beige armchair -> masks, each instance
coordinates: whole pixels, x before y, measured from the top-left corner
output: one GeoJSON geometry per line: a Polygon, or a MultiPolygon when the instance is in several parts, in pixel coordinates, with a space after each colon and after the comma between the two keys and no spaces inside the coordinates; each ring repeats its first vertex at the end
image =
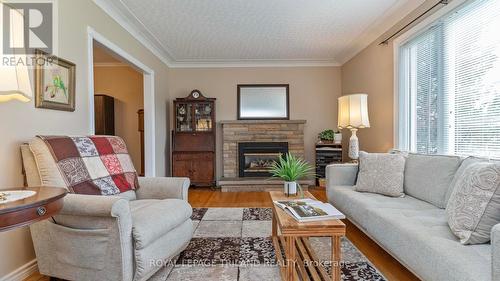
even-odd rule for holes
{"type": "MultiPolygon", "coordinates": [[[[191,207],[187,202],[188,190],[190,183],[188,178],[139,178],[140,188],[136,191],[129,191],[116,196],[104,196],[69,194],[65,197],[63,210],[51,220],[35,223],[30,227],[40,273],[49,276],[69,280],[147,280],[165,264],[185,249],[192,236],[191,207]]],[[[66,187],[51,155],[44,142],[36,138],[21,147],[24,167],[28,186],[57,186],[66,187]]]]}

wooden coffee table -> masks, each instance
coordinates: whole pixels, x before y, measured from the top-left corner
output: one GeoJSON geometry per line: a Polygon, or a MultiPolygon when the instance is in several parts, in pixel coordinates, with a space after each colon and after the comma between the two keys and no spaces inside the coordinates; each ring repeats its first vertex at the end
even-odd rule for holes
{"type": "MultiPolygon", "coordinates": [[[[280,270],[282,280],[290,281],[303,280],[332,280],[341,281],[340,263],[341,257],[341,237],[345,235],[346,229],[345,225],[341,220],[333,219],[309,222],[299,222],[286,212],[280,208],[273,204],[272,238],[280,270]],[[323,237],[325,236],[331,237],[332,251],[331,261],[332,269],[332,276],[330,277],[323,266],[318,259],[309,242],[309,237],[323,237]],[[284,249],[285,261],[282,257],[282,249],[284,249]]],[[[299,197],[287,197],[282,191],[271,191],[270,196],[273,201],[299,199],[299,197]]],[[[308,191],[304,192],[305,197],[313,199],[316,198],[308,191]]]]}

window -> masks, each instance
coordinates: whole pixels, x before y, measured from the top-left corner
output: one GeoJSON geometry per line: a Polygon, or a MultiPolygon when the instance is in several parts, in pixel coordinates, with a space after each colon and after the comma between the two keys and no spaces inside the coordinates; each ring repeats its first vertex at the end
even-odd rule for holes
{"type": "Polygon", "coordinates": [[[500,0],[477,0],[468,2],[456,10],[435,22],[430,28],[407,41],[400,46],[399,55],[399,148],[429,154],[479,155],[496,158],[500,158],[500,0]]]}

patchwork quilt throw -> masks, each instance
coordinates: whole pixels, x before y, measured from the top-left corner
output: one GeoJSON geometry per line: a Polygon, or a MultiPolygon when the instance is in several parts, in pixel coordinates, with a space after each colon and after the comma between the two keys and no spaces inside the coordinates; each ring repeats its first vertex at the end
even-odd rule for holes
{"type": "Polygon", "coordinates": [[[37,136],[45,142],[51,152],[64,179],[70,192],[79,194],[102,195],[113,195],[128,191],[137,189],[139,187],[137,173],[134,167],[123,139],[115,136],[37,136]]]}

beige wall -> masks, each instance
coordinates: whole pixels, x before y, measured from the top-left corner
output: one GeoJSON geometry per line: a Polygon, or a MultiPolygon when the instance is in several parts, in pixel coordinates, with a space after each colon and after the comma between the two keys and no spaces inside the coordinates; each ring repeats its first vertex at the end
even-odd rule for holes
{"type": "MultiPolygon", "coordinates": [[[[342,75],[342,94],[361,93],[368,93],[368,101],[370,124],[372,127],[358,130],[358,135],[360,143],[360,149],[370,152],[385,152],[393,147],[393,74],[394,70],[393,47],[392,42],[387,45],[379,45],[375,42],[366,48],[349,61],[343,65],[341,69],[342,75]]],[[[345,145],[347,145],[350,134],[349,130],[343,130],[344,136],[343,140],[345,145]]]]}
{"type": "MultiPolygon", "coordinates": [[[[166,76],[167,68],[163,63],[144,48],[141,44],[122,28],[90,0],[58,0],[59,55],[64,58],[76,63],[76,112],[66,112],[34,108],[34,102],[22,103],[15,101],[0,104],[0,190],[23,185],[19,147],[20,144],[38,134],[89,134],[89,105],[87,47],[87,25],[91,27],[155,71],[156,137],[157,150],[156,161],[156,171],[158,175],[164,175],[166,169],[165,150],[167,146],[166,133],[167,119],[166,106],[169,102],[166,76]]],[[[0,248],[3,254],[0,260],[0,278],[10,273],[34,258],[32,243],[29,237],[28,227],[16,230],[0,233],[0,248]]]]}
{"type": "MultiPolygon", "coordinates": [[[[197,88],[208,96],[217,98],[217,120],[236,120],[236,85],[240,83],[289,83],[291,99],[291,119],[307,119],[306,132],[306,159],[313,162],[313,151],[317,133],[326,128],[335,128],[337,116],[337,97],[344,93],[366,92],[369,96],[369,105],[371,128],[360,130],[359,135],[362,149],[369,151],[385,151],[393,146],[393,56],[392,45],[385,46],[371,45],[341,67],[257,68],[169,69],[90,0],[58,0],[59,38],[59,56],[76,63],[76,111],[71,113],[34,108],[34,103],[11,102],[0,104],[0,172],[0,190],[22,185],[22,181],[19,145],[37,134],[87,134],[89,130],[87,40],[87,26],[91,26],[98,32],[155,71],[155,92],[156,152],[155,159],[157,176],[165,175],[169,169],[168,159],[169,147],[168,141],[171,98],[187,96],[192,89],[197,88]]],[[[6,258],[0,258],[0,277],[4,276],[33,259],[34,255],[28,229],[21,229],[0,233],[0,248],[6,252],[6,258]]],[[[218,173],[220,176],[220,133],[218,139],[218,173]]],[[[344,130],[344,143],[348,138],[349,132],[344,130]]]]}
{"type": "Polygon", "coordinates": [[[143,108],[144,97],[143,92],[143,74],[128,66],[110,67],[94,67],[94,92],[97,94],[104,94],[115,98],[114,107],[115,105],[115,135],[122,137],[125,141],[135,167],[138,172],[141,170],[141,158],[140,135],[138,128],[138,116],[137,111],[143,108]]]}
{"type": "MultiPolygon", "coordinates": [[[[379,38],[343,65],[341,69],[342,73],[342,92],[345,94],[363,92],[368,94],[369,113],[371,128],[365,129],[360,129],[358,133],[361,149],[370,152],[385,152],[394,147],[394,62],[394,41],[391,40],[387,45],[379,45],[381,39],[393,34],[409,23],[414,21],[408,32],[406,29],[400,35],[409,32],[413,29],[420,29],[429,23],[430,18],[434,17],[434,13],[441,15],[462,4],[464,0],[455,0],[447,5],[439,5],[426,14],[422,16],[423,13],[436,4],[435,0],[426,0],[417,8],[409,13],[396,24],[388,30],[379,38]]],[[[349,138],[344,135],[344,143],[347,144],[349,138]]],[[[350,135],[350,131],[344,130],[345,134],[350,135]]]]}
{"type": "MultiPolygon", "coordinates": [[[[340,67],[311,67],[281,68],[265,68],[203,68],[197,69],[189,68],[181,69],[173,68],[169,70],[169,88],[172,99],[186,96],[194,89],[199,89],[205,96],[217,98],[216,105],[217,120],[235,120],[237,116],[237,84],[279,83],[284,84],[290,84],[290,119],[307,119],[305,130],[305,158],[313,164],[314,158],[314,146],[319,132],[326,128],[336,128],[337,112],[336,98],[341,94],[340,73],[340,67]]],[[[220,125],[218,125],[217,146],[217,174],[221,176],[221,142],[220,125]]]]}
{"type": "MultiPolygon", "coordinates": [[[[412,21],[417,17],[420,18],[413,23],[415,29],[420,22],[425,22],[427,17],[443,8],[449,9],[453,6],[459,5],[464,2],[461,0],[456,0],[450,5],[440,5],[435,8],[424,16],[421,15],[431,7],[435,6],[436,1],[432,0],[426,0],[419,7],[412,11],[404,17],[397,23],[386,31],[383,35],[352,58],[341,66],[342,77],[341,81],[343,94],[347,94],[363,92],[368,94],[369,113],[371,128],[359,130],[358,135],[360,143],[360,149],[370,152],[385,152],[394,147],[394,47],[392,39],[387,45],[378,45],[382,40],[393,34],[412,21]]],[[[343,142],[347,145],[350,134],[349,130],[344,130],[344,135],[343,142]]]]}

